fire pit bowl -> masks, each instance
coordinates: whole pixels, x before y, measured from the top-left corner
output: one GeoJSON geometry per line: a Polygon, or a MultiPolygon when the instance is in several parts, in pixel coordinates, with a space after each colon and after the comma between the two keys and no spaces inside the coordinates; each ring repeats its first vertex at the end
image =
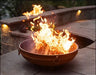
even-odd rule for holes
{"type": "Polygon", "coordinates": [[[20,43],[19,48],[18,50],[21,55],[30,62],[34,64],[45,66],[57,66],[67,63],[73,59],[76,55],[78,52],[78,46],[75,42],[74,45],[73,47],[74,47],[72,51],[71,49],[71,52],[67,54],[52,55],[42,55],[34,53],[31,52],[34,46],[34,43],[32,39],[28,39],[20,43]]]}

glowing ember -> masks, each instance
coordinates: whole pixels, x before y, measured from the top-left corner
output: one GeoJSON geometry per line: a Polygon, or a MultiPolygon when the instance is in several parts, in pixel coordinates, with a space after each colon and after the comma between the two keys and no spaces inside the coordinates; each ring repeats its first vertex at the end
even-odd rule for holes
{"type": "Polygon", "coordinates": [[[25,22],[25,20],[22,20],[22,22],[25,22]]]}
{"type": "MultiPolygon", "coordinates": [[[[68,30],[64,29],[62,32],[54,30],[54,26],[55,28],[54,24],[50,23],[48,23],[46,18],[43,19],[41,16],[39,16],[35,18],[34,17],[33,22],[30,22],[31,26],[32,26],[31,29],[32,30],[36,24],[34,22],[39,19],[40,19],[39,23],[37,23],[37,26],[41,27],[39,28],[41,29],[33,33],[35,34],[32,34],[32,38],[33,38],[35,45],[35,49],[34,47],[35,53],[49,55],[64,54],[69,53],[70,48],[72,48],[72,44],[73,46],[75,40],[71,37],[69,36],[71,35],[68,30]]],[[[28,17],[31,15],[37,15],[43,13],[42,9],[41,11],[42,8],[39,4],[39,7],[38,5],[34,5],[34,7],[32,11],[26,14],[23,13],[24,16],[25,14],[27,18],[28,17]],[[38,7],[38,9],[36,8],[38,7]],[[30,13],[32,14],[29,14],[30,13]]],[[[33,50],[32,51],[33,53],[33,50]]]]}

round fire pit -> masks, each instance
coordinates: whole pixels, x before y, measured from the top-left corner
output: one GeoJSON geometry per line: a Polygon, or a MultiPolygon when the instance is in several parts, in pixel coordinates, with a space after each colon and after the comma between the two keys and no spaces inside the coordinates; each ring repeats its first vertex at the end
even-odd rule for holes
{"type": "Polygon", "coordinates": [[[20,43],[19,48],[19,50],[18,50],[21,55],[30,62],[34,64],[45,66],[57,66],[67,63],[73,59],[76,55],[78,52],[78,46],[75,42],[73,45],[73,48],[70,50],[72,51],[67,54],[52,55],[43,55],[30,52],[32,51],[34,47],[34,43],[32,39],[28,39],[20,43]]]}

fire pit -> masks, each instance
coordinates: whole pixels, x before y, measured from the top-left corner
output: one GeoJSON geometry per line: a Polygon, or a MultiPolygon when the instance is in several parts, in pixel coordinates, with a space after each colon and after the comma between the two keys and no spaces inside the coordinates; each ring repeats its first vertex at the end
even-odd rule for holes
{"type": "Polygon", "coordinates": [[[52,55],[43,55],[30,52],[33,50],[34,44],[34,43],[32,39],[28,39],[20,43],[19,48],[19,53],[26,59],[30,62],[34,64],[46,66],[56,66],[64,64],[69,62],[70,61],[75,57],[78,52],[78,47],[76,43],[74,43],[72,47],[74,48],[70,48],[70,52],[66,54],[52,55]]]}
{"type": "MultiPolygon", "coordinates": [[[[31,35],[32,39],[27,40],[21,43],[19,47],[19,51],[22,55],[25,58],[29,61],[35,64],[49,66],[54,66],[61,65],[68,62],[74,58],[78,51],[77,52],[78,47],[76,43],[75,42],[75,38],[71,37],[71,33],[66,29],[63,29],[63,31],[56,30],[55,27],[54,23],[50,22],[47,22],[49,21],[45,18],[42,18],[42,16],[39,16],[35,18],[30,22],[31,28],[30,30],[34,31],[35,28],[39,28],[31,35]]],[[[43,12],[42,7],[39,5],[33,5],[33,9],[32,11],[23,13],[27,18],[28,20],[30,16],[31,15],[35,15],[42,14],[43,12]]]]}

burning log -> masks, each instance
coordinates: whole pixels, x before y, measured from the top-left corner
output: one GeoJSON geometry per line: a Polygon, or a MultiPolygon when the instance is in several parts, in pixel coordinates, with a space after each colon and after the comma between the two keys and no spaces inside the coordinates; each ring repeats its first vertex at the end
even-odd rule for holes
{"type": "MultiPolygon", "coordinates": [[[[78,51],[77,48],[78,50],[78,46],[75,42],[75,39],[74,39],[70,36],[71,34],[68,30],[64,29],[64,30],[60,32],[60,31],[54,29],[54,27],[55,27],[53,23],[48,23],[46,18],[41,18],[43,17],[39,16],[35,18],[34,18],[32,22],[29,23],[32,25],[31,29],[33,32],[34,27],[39,26],[40,28],[40,29],[36,31],[32,34],[32,38],[31,40],[29,39],[23,42],[19,45],[19,51],[22,55],[25,58],[29,61],[36,64],[46,66],[54,66],[61,65],[70,61],[74,58],[78,51]],[[32,47],[34,48],[31,48],[32,47]]],[[[37,15],[43,13],[43,10],[40,10],[43,8],[39,5],[34,5],[34,7],[32,11],[25,13],[24,14],[29,20],[29,16],[33,15],[37,15]]]]}

